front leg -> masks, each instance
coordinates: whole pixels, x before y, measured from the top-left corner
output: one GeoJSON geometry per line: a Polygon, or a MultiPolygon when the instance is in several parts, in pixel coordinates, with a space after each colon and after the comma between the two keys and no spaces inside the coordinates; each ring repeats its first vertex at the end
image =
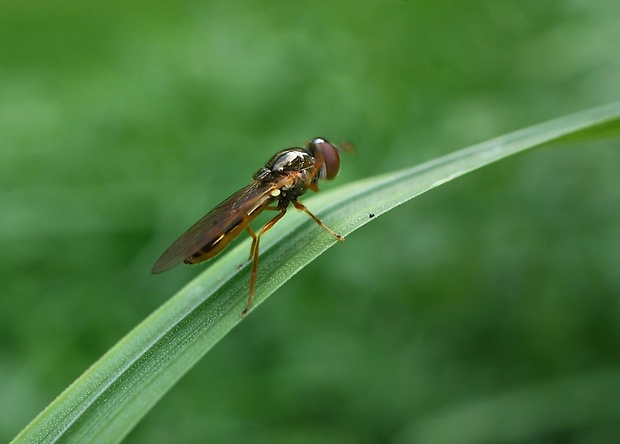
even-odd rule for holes
{"type": "Polygon", "coordinates": [[[336,233],[328,227],[317,217],[312,213],[300,202],[296,200],[292,201],[294,207],[308,214],[317,224],[323,228],[339,241],[344,243],[345,238],[342,236],[336,233]]]}

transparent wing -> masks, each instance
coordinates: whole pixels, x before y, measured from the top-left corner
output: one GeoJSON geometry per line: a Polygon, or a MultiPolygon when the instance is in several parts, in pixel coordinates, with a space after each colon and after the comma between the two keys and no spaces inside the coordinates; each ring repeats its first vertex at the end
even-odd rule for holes
{"type": "Polygon", "coordinates": [[[163,272],[201,251],[206,246],[218,243],[218,248],[213,255],[205,254],[204,260],[210,258],[232,241],[262,210],[277,199],[271,193],[280,187],[278,182],[263,183],[255,181],[234,194],[218,205],[197,222],[168,248],[157,261],[152,270],[154,274],[163,272]],[[227,235],[234,231],[233,235],[227,235]]]}

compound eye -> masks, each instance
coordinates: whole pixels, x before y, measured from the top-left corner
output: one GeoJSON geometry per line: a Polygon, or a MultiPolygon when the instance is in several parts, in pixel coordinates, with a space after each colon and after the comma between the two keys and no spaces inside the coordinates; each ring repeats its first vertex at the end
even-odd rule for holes
{"type": "Polygon", "coordinates": [[[320,152],[324,162],[320,175],[321,179],[326,179],[330,180],[336,177],[339,171],[340,165],[340,160],[337,148],[325,139],[318,138],[311,140],[311,144],[314,145],[315,149],[320,152]]]}

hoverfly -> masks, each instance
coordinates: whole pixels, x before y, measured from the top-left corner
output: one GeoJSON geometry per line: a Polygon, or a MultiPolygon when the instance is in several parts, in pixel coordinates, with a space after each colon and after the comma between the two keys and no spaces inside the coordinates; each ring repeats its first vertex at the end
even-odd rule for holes
{"type": "Polygon", "coordinates": [[[306,213],[319,225],[342,243],[346,239],[329,228],[297,199],[309,189],[318,193],[318,179],[334,179],[340,169],[340,160],[337,147],[324,138],[313,138],[306,143],[304,147],[293,147],[278,152],[261,168],[254,174],[252,183],[235,193],[217,206],[197,222],[162,254],[152,269],[153,274],[161,273],[182,262],[188,264],[197,264],[214,257],[237,237],[245,229],[252,238],[249,258],[252,262],[248,302],[240,315],[245,316],[251,307],[255,288],[259,254],[259,245],[262,235],[275,225],[285,214],[289,204],[306,213]],[[277,215],[267,222],[259,231],[255,233],[249,224],[264,210],[278,211],[277,215]]]}

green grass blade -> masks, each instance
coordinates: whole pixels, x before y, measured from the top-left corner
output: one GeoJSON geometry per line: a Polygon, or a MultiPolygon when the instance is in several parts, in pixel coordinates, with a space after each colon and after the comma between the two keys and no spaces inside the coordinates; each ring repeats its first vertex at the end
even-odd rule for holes
{"type": "MultiPolygon", "coordinates": [[[[205,271],[134,329],[70,386],[19,434],[13,442],[94,442],[111,443],[120,441],[164,394],[216,343],[241,320],[240,313],[246,303],[249,277],[248,255],[249,240],[207,265],[205,271]]],[[[418,195],[471,171],[527,149],[561,141],[583,141],[617,134],[620,129],[620,102],[530,127],[451,154],[412,168],[354,182],[304,201],[311,210],[336,231],[345,235],[376,219],[368,216],[372,213],[378,216],[418,195]]],[[[263,239],[254,310],[266,298],[297,272],[336,242],[303,213],[292,211],[263,239]]]]}

